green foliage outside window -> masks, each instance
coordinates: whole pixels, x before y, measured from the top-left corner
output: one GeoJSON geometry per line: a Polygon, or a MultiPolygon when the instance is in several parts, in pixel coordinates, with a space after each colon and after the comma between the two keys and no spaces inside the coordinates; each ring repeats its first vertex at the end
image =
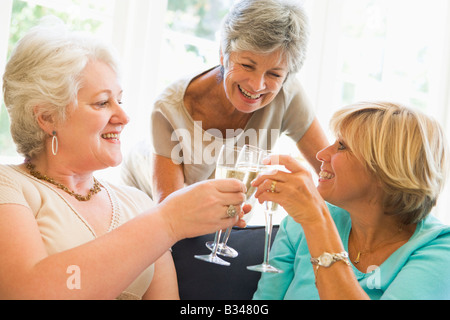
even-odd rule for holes
{"type": "MultiPolygon", "coordinates": [[[[102,22],[97,20],[91,19],[87,20],[79,18],[66,12],[62,12],[49,8],[43,6],[30,4],[26,1],[14,0],[13,4],[10,29],[10,36],[8,48],[8,57],[19,39],[21,39],[30,28],[38,24],[43,17],[50,16],[58,17],[74,30],[80,30],[94,32],[101,26],[102,22]]],[[[2,102],[0,109],[0,156],[15,156],[15,147],[9,132],[10,122],[4,103],[2,102]]],[[[73,0],[72,3],[76,5],[81,3],[81,0],[73,0]]]]}
{"type": "MultiPolygon", "coordinates": [[[[228,12],[234,0],[168,0],[168,8],[166,16],[166,25],[170,30],[208,40],[215,41],[223,19],[228,12]]],[[[204,55],[203,49],[191,44],[185,44],[185,52],[192,53],[201,58],[206,63],[208,59],[204,55]]]]}
{"type": "Polygon", "coordinates": [[[220,26],[222,19],[227,13],[234,0],[168,0],[168,11],[166,21],[167,25],[171,30],[186,33],[210,40],[215,40],[215,36],[220,26]]]}

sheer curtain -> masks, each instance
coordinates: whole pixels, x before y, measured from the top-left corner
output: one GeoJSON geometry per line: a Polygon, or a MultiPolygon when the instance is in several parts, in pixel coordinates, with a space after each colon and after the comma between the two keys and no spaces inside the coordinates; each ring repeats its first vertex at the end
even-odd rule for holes
{"type": "MultiPolygon", "coordinates": [[[[162,45],[165,13],[167,8],[167,0],[150,1],[146,0],[115,0],[115,6],[110,40],[118,51],[121,61],[121,75],[124,92],[124,107],[131,120],[122,135],[122,148],[125,158],[137,144],[150,140],[150,116],[153,100],[158,93],[157,88],[160,72],[159,64],[162,45]]],[[[123,167],[106,169],[99,173],[103,177],[116,182],[121,180],[123,167]]]]}
{"type": "MultiPolygon", "coordinates": [[[[0,3],[0,76],[3,75],[7,57],[7,53],[9,34],[11,17],[12,7],[12,0],[2,0],[0,3]]],[[[2,85],[2,76],[0,78],[0,85],[2,85]]],[[[2,102],[3,98],[0,99],[2,102]]]]}
{"type": "MultiPolygon", "coordinates": [[[[422,0],[373,0],[305,0],[306,7],[309,12],[312,33],[306,63],[299,76],[316,109],[317,115],[324,128],[328,128],[329,119],[335,110],[347,104],[361,100],[388,99],[419,108],[436,118],[444,127],[449,140],[450,136],[450,2],[443,0],[428,1],[422,0]]],[[[449,180],[433,213],[450,225],[450,181],[449,180]]],[[[328,133],[331,140],[335,139],[328,133]]]]}
{"type": "Polygon", "coordinates": [[[125,148],[132,147],[134,143],[150,134],[149,125],[152,102],[157,94],[157,85],[160,73],[159,66],[163,36],[164,24],[164,18],[167,6],[167,0],[150,1],[146,0],[116,0],[113,23],[112,37],[111,41],[118,50],[121,57],[122,67],[122,81],[125,92],[124,96],[125,108],[131,119],[131,123],[124,134],[125,148]]]}

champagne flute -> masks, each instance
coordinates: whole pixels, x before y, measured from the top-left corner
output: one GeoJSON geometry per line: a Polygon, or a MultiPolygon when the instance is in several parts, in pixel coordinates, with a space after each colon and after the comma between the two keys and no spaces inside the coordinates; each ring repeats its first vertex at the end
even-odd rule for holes
{"type": "MultiPolygon", "coordinates": [[[[264,201],[264,211],[266,223],[265,228],[264,260],[261,264],[252,266],[248,266],[247,269],[252,271],[274,273],[282,273],[283,271],[276,268],[269,263],[270,257],[271,239],[273,226],[272,217],[273,219],[273,214],[277,212],[278,208],[278,204],[274,202],[268,201],[264,201]]],[[[263,160],[271,156],[271,153],[268,151],[262,151],[260,154],[260,173],[264,173],[278,169],[282,169],[282,167],[278,165],[264,165],[263,160]]]]}
{"type": "MultiPolygon", "coordinates": [[[[242,149],[233,146],[223,145],[220,151],[216,166],[215,179],[223,179],[232,178],[237,179],[243,181],[247,173],[243,170],[236,168],[237,160],[239,156],[242,149]]],[[[217,256],[219,248],[220,239],[222,234],[222,230],[220,230],[215,233],[214,243],[212,252],[208,255],[195,255],[195,258],[208,262],[215,263],[221,265],[228,266],[231,264],[217,256]]],[[[231,251],[232,248],[226,247],[231,251]]]]}
{"type": "MultiPolygon", "coordinates": [[[[249,203],[251,198],[254,194],[257,189],[251,186],[251,182],[257,177],[258,173],[259,159],[259,155],[262,150],[260,148],[248,145],[246,145],[240,150],[238,158],[236,162],[236,168],[240,170],[244,170],[246,173],[246,175],[242,181],[243,181],[246,186],[247,191],[246,194],[246,203],[249,203]]],[[[218,246],[217,254],[228,257],[234,258],[238,256],[238,252],[232,248],[226,245],[231,233],[232,229],[231,227],[227,229],[222,241],[220,242],[218,246]]],[[[205,244],[212,252],[215,248],[215,241],[210,241],[205,244]]]]}

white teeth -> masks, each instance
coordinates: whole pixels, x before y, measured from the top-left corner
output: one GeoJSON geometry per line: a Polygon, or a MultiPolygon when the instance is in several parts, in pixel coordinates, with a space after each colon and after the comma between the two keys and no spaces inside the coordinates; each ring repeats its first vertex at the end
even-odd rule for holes
{"type": "Polygon", "coordinates": [[[319,177],[322,179],[330,179],[334,178],[334,175],[330,173],[323,171],[322,170],[319,174],[319,177]]]}
{"type": "Polygon", "coordinates": [[[260,98],[262,96],[260,95],[253,95],[241,87],[239,86],[240,91],[245,95],[243,96],[245,96],[250,99],[254,99],[255,100],[260,98]]]}
{"type": "Polygon", "coordinates": [[[107,139],[114,139],[119,140],[120,136],[119,134],[109,133],[108,134],[104,134],[103,133],[102,138],[107,139]]]}

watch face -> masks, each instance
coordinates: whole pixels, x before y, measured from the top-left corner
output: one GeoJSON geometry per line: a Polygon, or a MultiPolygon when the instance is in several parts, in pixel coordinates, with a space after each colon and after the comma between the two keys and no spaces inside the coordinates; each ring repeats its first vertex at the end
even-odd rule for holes
{"type": "Polygon", "coordinates": [[[320,257],[320,261],[321,265],[326,267],[330,266],[333,261],[333,258],[331,254],[325,253],[320,257]]]}

